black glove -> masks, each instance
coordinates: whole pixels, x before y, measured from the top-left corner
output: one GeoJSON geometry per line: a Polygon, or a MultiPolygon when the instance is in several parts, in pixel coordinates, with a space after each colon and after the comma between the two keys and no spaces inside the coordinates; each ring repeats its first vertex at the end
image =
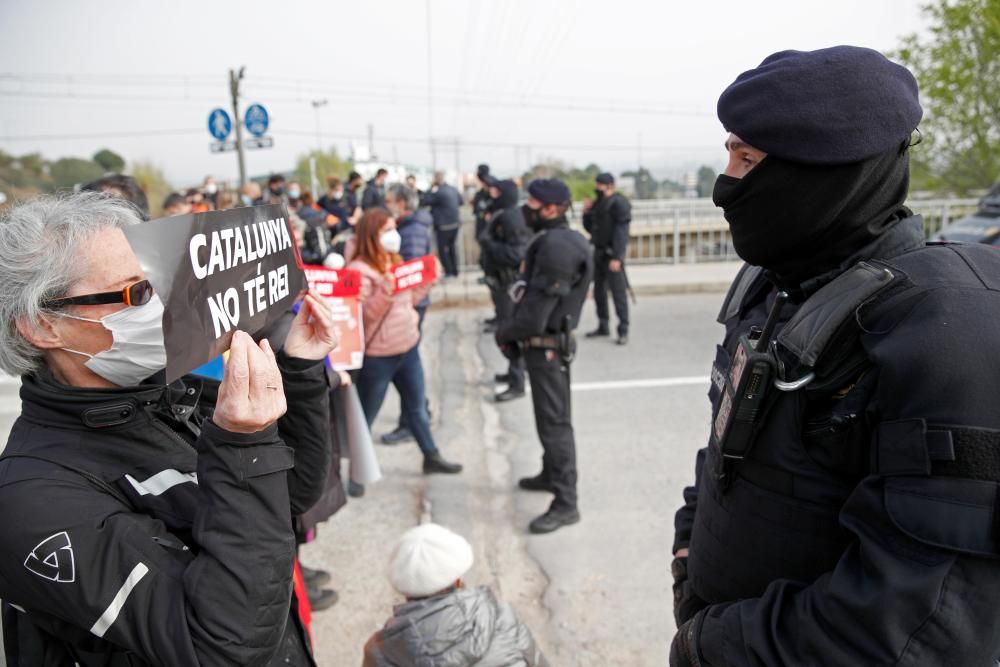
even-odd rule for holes
{"type": "Polygon", "coordinates": [[[702,624],[708,610],[702,610],[693,618],[678,629],[671,646],[669,661],[670,667],[704,667],[699,655],[698,644],[702,624]]]}
{"type": "Polygon", "coordinates": [[[676,624],[678,628],[691,619],[697,612],[706,607],[707,603],[696,595],[693,591],[687,575],[687,557],[673,559],[671,569],[674,580],[673,588],[674,604],[673,610],[676,624]]]}

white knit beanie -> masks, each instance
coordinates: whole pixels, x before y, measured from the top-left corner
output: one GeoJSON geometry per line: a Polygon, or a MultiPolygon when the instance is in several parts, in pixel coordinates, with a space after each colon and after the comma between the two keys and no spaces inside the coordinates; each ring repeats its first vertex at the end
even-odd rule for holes
{"type": "Polygon", "coordinates": [[[473,551],[469,543],[461,536],[437,524],[428,523],[410,529],[403,534],[393,551],[389,568],[389,579],[396,591],[409,598],[426,597],[446,589],[452,585],[470,569],[474,561],[473,551]]]}

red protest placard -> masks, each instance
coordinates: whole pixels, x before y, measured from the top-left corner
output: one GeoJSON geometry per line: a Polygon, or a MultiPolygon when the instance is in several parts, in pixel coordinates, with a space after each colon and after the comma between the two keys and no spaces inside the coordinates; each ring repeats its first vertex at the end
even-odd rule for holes
{"type": "Polygon", "coordinates": [[[437,261],[433,254],[420,258],[401,263],[392,269],[394,280],[394,291],[399,292],[431,283],[437,279],[437,261]]]}
{"type": "Polygon", "coordinates": [[[327,356],[333,370],[353,370],[362,367],[364,355],[364,341],[363,320],[359,298],[361,282],[360,272],[351,270],[334,270],[323,267],[305,266],[306,276],[310,289],[315,290],[331,306],[331,313],[339,340],[338,347],[327,356]]]}
{"type": "Polygon", "coordinates": [[[361,276],[360,271],[344,269],[335,270],[319,266],[308,265],[304,267],[310,288],[316,290],[322,297],[342,297],[359,296],[361,287],[361,276]]]}

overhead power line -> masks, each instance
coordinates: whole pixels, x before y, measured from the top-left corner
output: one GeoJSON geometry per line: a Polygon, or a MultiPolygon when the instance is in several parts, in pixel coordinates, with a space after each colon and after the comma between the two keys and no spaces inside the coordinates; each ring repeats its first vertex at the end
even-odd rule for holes
{"type": "MultiPolygon", "coordinates": [[[[218,100],[213,96],[183,94],[163,95],[142,91],[142,87],[160,89],[169,82],[176,86],[218,86],[218,78],[211,82],[185,79],[155,81],[145,80],[109,79],[105,82],[85,75],[47,75],[41,80],[34,79],[43,75],[0,74],[0,96],[51,99],[75,99],[100,101],[199,102],[213,102],[218,100]],[[126,88],[133,92],[127,94],[92,90],[96,88],[126,88]],[[14,82],[21,84],[17,89],[3,89],[14,82]],[[48,87],[44,89],[31,89],[31,85],[48,87]],[[91,88],[81,92],[77,88],[91,88]]],[[[664,104],[660,101],[637,100],[617,102],[594,98],[518,93],[480,93],[434,86],[433,104],[500,109],[516,109],[609,113],[628,113],[645,115],[707,117],[715,115],[711,110],[686,109],[664,104]]],[[[427,105],[426,89],[410,85],[323,82],[314,80],[279,80],[256,76],[245,82],[246,87],[268,102],[307,102],[318,97],[329,97],[337,104],[397,104],[406,102],[427,105]],[[295,96],[275,96],[272,92],[291,93],[295,96]]]]}
{"type": "MultiPolygon", "coordinates": [[[[20,141],[74,140],[161,136],[176,136],[202,134],[207,131],[203,128],[116,131],[70,134],[45,134],[10,136],[0,136],[0,141],[15,142],[20,141]]],[[[635,151],[636,145],[592,144],[573,143],[569,144],[555,144],[526,141],[497,141],[469,140],[459,137],[456,139],[464,146],[483,148],[497,148],[520,149],[527,146],[537,149],[572,151],[635,151]]],[[[643,145],[644,149],[658,152],[691,151],[716,148],[716,146],[663,146],[643,145]]],[[[412,144],[426,144],[426,137],[404,136],[379,136],[380,141],[389,143],[412,144]]],[[[277,136],[300,136],[315,139],[315,133],[311,131],[272,128],[271,132],[277,136]]],[[[358,140],[362,138],[360,134],[332,134],[324,131],[324,138],[351,140],[358,140]]]]}

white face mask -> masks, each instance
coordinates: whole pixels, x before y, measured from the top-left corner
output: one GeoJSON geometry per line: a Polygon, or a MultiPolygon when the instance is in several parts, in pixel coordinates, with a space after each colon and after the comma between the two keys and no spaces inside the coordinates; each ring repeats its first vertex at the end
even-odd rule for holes
{"type": "Polygon", "coordinates": [[[166,354],[162,324],[164,306],[158,295],[154,294],[151,300],[143,306],[128,307],[97,320],[61,313],[63,317],[102,324],[114,336],[111,348],[94,355],[66,348],[62,349],[90,358],[84,365],[98,375],[119,386],[128,387],[137,385],[143,380],[166,367],[166,354]]]}
{"type": "Polygon", "coordinates": [[[211,183],[204,186],[204,192],[209,195],[213,195],[217,193],[217,184],[211,183]]]}
{"type": "Polygon", "coordinates": [[[380,243],[385,250],[391,253],[398,253],[401,247],[402,238],[396,229],[392,229],[381,234],[380,239],[380,243]]]}

